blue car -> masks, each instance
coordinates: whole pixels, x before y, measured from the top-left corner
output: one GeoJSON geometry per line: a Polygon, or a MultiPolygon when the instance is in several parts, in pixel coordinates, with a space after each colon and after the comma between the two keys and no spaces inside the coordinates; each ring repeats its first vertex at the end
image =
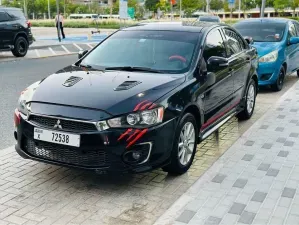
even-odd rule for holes
{"type": "Polygon", "coordinates": [[[285,76],[294,72],[299,76],[299,23],[293,20],[282,18],[260,18],[258,19],[247,19],[237,23],[234,27],[242,36],[247,38],[247,40],[252,40],[252,46],[256,48],[258,53],[259,59],[258,75],[259,83],[258,81],[259,86],[266,86],[270,85],[274,91],[280,91],[283,87],[285,76]]]}

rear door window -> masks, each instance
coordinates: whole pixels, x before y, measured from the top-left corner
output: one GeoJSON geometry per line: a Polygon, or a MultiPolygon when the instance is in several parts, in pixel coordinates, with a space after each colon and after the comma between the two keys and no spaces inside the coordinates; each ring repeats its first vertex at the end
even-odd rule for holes
{"type": "Polygon", "coordinates": [[[16,20],[20,19],[24,20],[26,19],[22,11],[20,10],[8,10],[7,12],[12,19],[16,20]]]}
{"type": "Polygon", "coordinates": [[[6,22],[10,20],[10,18],[6,12],[2,11],[0,11],[0,22],[6,22]]]}
{"type": "Polygon", "coordinates": [[[227,43],[228,57],[232,57],[231,56],[239,53],[243,51],[244,47],[244,45],[243,41],[237,33],[232,30],[228,29],[224,29],[224,32],[226,37],[227,43]]]}

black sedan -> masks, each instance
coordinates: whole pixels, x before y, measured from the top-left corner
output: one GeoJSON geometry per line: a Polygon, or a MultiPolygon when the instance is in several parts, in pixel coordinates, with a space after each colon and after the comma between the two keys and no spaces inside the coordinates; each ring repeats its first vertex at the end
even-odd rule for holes
{"type": "Polygon", "coordinates": [[[246,41],[232,28],[225,25],[175,22],[175,23],[147,23],[119,30],[107,38],[91,51],[81,53],[77,62],[40,81],[33,84],[22,92],[14,115],[16,146],[16,151],[25,158],[58,165],[94,170],[100,173],[113,172],[142,172],[161,167],[166,171],[177,174],[181,174],[187,171],[191,165],[196,151],[197,143],[204,139],[235,115],[244,119],[249,119],[253,113],[257,91],[257,77],[256,73],[257,61],[256,51],[250,48],[246,41]]]}

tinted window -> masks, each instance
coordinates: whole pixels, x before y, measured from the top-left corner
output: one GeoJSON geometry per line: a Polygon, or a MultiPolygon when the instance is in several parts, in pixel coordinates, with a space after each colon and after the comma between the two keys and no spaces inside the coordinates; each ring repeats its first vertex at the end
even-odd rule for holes
{"type": "Polygon", "coordinates": [[[240,53],[244,48],[244,44],[242,40],[234,31],[226,29],[224,29],[227,42],[228,56],[232,56],[232,55],[240,53]]]}
{"type": "Polygon", "coordinates": [[[199,21],[212,22],[220,22],[220,21],[219,17],[205,16],[201,16],[203,17],[199,17],[199,21]]]}
{"type": "Polygon", "coordinates": [[[286,24],[284,23],[273,23],[267,22],[263,23],[257,22],[243,22],[239,23],[234,26],[240,33],[243,37],[247,36],[253,38],[253,41],[258,42],[280,42],[283,37],[285,30],[286,24]]]}
{"type": "Polygon", "coordinates": [[[288,28],[289,34],[290,37],[294,37],[298,35],[297,34],[296,29],[294,24],[290,22],[289,25],[289,30],[288,28]]]}
{"type": "Polygon", "coordinates": [[[299,36],[299,23],[295,23],[295,25],[297,32],[297,36],[299,36]]]}
{"type": "Polygon", "coordinates": [[[16,19],[25,19],[25,17],[22,11],[20,10],[8,10],[7,12],[11,18],[16,19]]]}
{"type": "Polygon", "coordinates": [[[0,22],[3,22],[11,20],[10,19],[8,15],[6,15],[8,14],[4,12],[0,12],[0,22]]]}
{"type": "Polygon", "coordinates": [[[203,56],[206,62],[211,56],[227,57],[226,56],[226,52],[225,45],[223,39],[219,30],[213,30],[207,35],[203,56]]]}
{"type": "Polygon", "coordinates": [[[165,72],[166,73],[181,73],[186,72],[189,70],[197,44],[199,41],[199,33],[167,31],[160,31],[154,30],[152,31],[119,31],[103,42],[84,59],[82,63],[90,65],[96,68],[99,67],[145,67],[165,72]]]}

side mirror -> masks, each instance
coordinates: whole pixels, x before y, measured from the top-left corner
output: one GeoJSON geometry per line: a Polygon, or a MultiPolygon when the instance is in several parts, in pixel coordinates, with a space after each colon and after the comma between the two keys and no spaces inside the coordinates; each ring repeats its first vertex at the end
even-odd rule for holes
{"type": "Polygon", "coordinates": [[[215,56],[213,56],[209,58],[207,62],[208,66],[209,67],[213,66],[218,67],[227,67],[228,65],[228,59],[221,57],[215,56]]]}
{"type": "Polygon", "coordinates": [[[298,44],[299,42],[299,37],[291,37],[289,41],[289,44],[292,44],[290,45],[294,44],[298,44]]]}
{"type": "Polygon", "coordinates": [[[89,50],[80,50],[78,54],[78,59],[80,59],[89,52],[87,51],[89,50]]]}
{"type": "Polygon", "coordinates": [[[248,36],[244,37],[245,41],[250,45],[254,44],[253,43],[253,38],[248,36]]]}

